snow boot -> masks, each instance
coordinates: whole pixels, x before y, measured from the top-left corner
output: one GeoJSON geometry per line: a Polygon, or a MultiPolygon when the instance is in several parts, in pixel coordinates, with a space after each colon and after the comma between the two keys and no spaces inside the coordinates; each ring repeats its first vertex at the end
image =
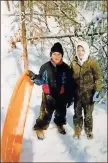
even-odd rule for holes
{"type": "Polygon", "coordinates": [[[36,130],[37,137],[39,140],[43,140],[45,137],[44,138],[44,133],[42,129],[37,129],[39,130],[36,130]]]}
{"type": "Polygon", "coordinates": [[[37,137],[39,140],[43,140],[44,138],[44,130],[43,129],[39,129],[37,128],[37,124],[35,124],[33,128],[35,131],[37,135],[37,137]]]}
{"type": "Polygon", "coordinates": [[[78,138],[79,139],[81,134],[81,130],[77,129],[75,129],[74,133],[73,138],[78,138]]]}
{"type": "Polygon", "coordinates": [[[89,139],[93,139],[93,135],[92,132],[86,132],[87,138],[89,139]]]}
{"type": "Polygon", "coordinates": [[[64,129],[63,125],[57,125],[57,126],[59,133],[63,134],[64,136],[66,134],[65,127],[64,129]]]}

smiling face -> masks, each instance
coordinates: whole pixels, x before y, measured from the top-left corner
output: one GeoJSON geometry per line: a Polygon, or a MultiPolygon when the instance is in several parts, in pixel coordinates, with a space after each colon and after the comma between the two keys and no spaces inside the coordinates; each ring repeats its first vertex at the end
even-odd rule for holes
{"type": "Polygon", "coordinates": [[[77,54],[80,59],[83,59],[85,54],[84,48],[82,46],[78,46],[77,49],[77,54]]]}
{"type": "Polygon", "coordinates": [[[60,64],[60,63],[62,60],[62,54],[58,52],[54,52],[53,54],[52,52],[51,58],[55,64],[60,64]]]}

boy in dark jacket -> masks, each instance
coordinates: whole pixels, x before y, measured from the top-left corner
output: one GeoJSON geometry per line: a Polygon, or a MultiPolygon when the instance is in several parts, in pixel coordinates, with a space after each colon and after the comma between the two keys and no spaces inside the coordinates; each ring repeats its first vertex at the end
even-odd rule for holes
{"type": "Polygon", "coordinates": [[[54,123],[55,123],[57,127],[59,132],[62,134],[66,134],[66,132],[63,126],[65,123],[66,125],[66,107],[68,107],[71,105],[73,96],[73,83],[71,70],[67,64],[63,62],[62,57],[63,59],[63,50],[62,45],[58,42],[54,44],[54,45],[51,49],[50,55],[52,59],[41,66],[38,76],[31,71],[29,71],[29,75],[31,79],[34,83],[38,85],[42,85],[43,92],[42,93],[42,100],[40,110],[40,114],[38,118],[37,120],[36,118],[36,123],[34,126],[34,130],[36,130],[37,135],[38,139],[44,139],[44,129],[45,131],[48,127],[52,117],[53,111],[54,113],[54,123]]]}

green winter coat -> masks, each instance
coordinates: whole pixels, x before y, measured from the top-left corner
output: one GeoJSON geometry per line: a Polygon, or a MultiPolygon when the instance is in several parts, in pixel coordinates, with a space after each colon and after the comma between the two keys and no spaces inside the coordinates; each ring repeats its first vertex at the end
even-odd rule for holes
{"type": "Polygon", "coordinates": [[[74,81],[75,79],[75,86],[76,84],[75,90],[76,94],[78,90],[86,91],[90,91],[94,92],[96,91],[100,91],[102,86],[102,78],[100,69],[99,65],[97,61],[89,57],[83,64],[82,66],[80,65],[78,61],[77,56],[75,56],[74,60],[73,60],[71,65],[74,81]]]}

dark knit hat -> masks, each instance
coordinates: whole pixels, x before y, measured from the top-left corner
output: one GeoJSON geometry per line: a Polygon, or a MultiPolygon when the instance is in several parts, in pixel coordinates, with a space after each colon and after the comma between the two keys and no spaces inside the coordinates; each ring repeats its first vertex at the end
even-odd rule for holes
{"type": "Polygon", "coordinates": [[[62,45],[58,42],[56,43],[55,43],[51,49],[50,54],[51,57],[52,53],[57,52],[59,52],[62,56],[62,58],[64,53],[63,50],[62,45]]]}

